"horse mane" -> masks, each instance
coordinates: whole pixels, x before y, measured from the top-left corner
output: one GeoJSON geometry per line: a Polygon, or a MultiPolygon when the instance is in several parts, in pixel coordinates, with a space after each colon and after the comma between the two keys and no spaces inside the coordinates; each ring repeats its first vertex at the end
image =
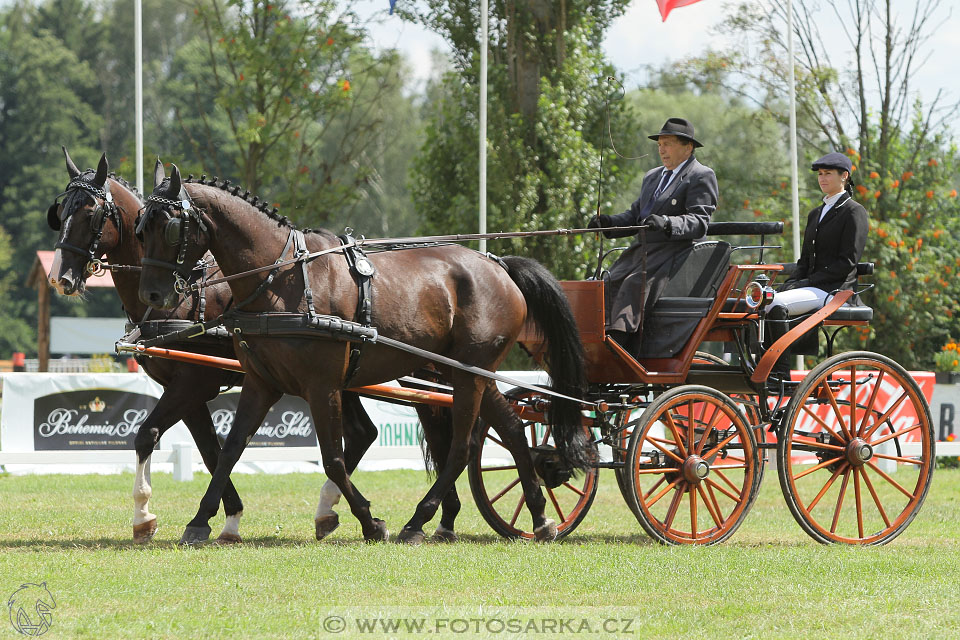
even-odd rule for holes
{"type": "Polygon", "coordinates": [[[134,185],[132,185],[119,175],[113,172],[108,173],[108,178],[112,179],[121,184],[125,188],[129,191],[133,193],[139,200],[143,201],[143,197],[134,185]]]}
{"type": "MultiPolygon", "coordinates": [[[[237,184],[232,185],[230,180],[221,180],[215,176],[209,180],[204,173],[197,179],[193,174],[189,174],[183,182],[213,187],[243,200],[271,219],[277,222],[278,226],[293,229],[298,229],[297,225],[285,216],[279,214],[277,207],[271,207],[266,200],[262,200],[237,184]]],[[[305,228],[301,230],[306,234],[314,234],[328,236],[333,236],[332,232],[321,229],[305,228]]]]}

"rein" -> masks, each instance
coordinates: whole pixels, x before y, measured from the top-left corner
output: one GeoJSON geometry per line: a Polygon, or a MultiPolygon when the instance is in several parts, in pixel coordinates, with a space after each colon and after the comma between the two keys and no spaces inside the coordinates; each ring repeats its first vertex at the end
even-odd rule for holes
{"type": "MultiPolygon", "coordinates": [[[[469,240],[565,235],[576,235],[592,233],[600,233],[613,230],[637,230],[646,229],[645,225],[635,226],[580,229],[561,229],[542,231],[527,231],[474,234],[458,234],[439,236],[430,236],[366,239],[361,235],[359,239],[335,247],[305,254],[220,278],[195,283],[184,288],[182,292],[196,291],[205,286],[227,282],[301,262],[309,262],[321,256],[354,247],[359,247],[405,244],[419,244],[441,242],[470,241],[469,240]]],[[[162,263],[162,266],[170,267],[169,263],[162,263]]]]}

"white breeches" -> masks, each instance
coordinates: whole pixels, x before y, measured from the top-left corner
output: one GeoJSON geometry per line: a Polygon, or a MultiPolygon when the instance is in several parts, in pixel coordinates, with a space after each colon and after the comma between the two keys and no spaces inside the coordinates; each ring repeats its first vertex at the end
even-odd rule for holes
{"type": "Polygon", "coordinates": [[[767,310],[768,312],[778,306],[786,307],[787,317],[792,318],[818,309],[825,305],[832,296],[825,291],[815,287],[802,287],[795,289],[776,293],[773,300],[767,310]]]}

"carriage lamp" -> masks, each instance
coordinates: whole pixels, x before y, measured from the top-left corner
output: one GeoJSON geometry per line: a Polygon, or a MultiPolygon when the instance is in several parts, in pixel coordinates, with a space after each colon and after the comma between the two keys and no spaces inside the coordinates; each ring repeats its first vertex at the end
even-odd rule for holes
{"type": "Polygon", "coordinates": [[[748,308],[755,310],[765,307],[772,302],[775,292],[773,288],[766,286],[766,282],[760,282],[759,276],[758,279],[749,283],[744,289],[745,302],[748,308]]]}

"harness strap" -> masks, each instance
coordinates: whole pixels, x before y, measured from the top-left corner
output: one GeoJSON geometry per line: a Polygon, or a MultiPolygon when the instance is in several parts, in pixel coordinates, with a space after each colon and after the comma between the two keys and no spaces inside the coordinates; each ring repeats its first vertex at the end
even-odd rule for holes
{"type": "MultiPolygon", "coordinates": [[[[358,301],[355,316],[364,326],[372,326],[372,276],[375,272],[372,264],[368,260],[352,235],[352,229],[348,227],[344,234],[337,236],[343,247],[343,254],[358,288],[358,301]]],[[[352,345],[350,349],[344,383],[350,384],[358,371],[362,348],[365,342],[359,342],[352,345]]]]}
{"type": "Polygon", "coordinates": [[[284,262],[282,258],[289,250],[294,241],[295,231],[292,228],[283,249],[273,268],[268,275],[253,292],[242,301],[234,306],[234,311],[242,308],[261,295],[272,283],[284,262]]]}
{"type": "MultiPolygon", "coordinates": [[[[307,260],[300,260],[302,275],[304,283],[304,296],[307,303],[308,312],[311,317],[316,315],[313,299],[313,294],[309,278],[307,260]]],[[[298,229],[292,231],[294,251],[294,257],[300,259],[308,254],[304,233],[298,229]]],[[[284,254],[287,252],[285,248],[284,254]]]]}

